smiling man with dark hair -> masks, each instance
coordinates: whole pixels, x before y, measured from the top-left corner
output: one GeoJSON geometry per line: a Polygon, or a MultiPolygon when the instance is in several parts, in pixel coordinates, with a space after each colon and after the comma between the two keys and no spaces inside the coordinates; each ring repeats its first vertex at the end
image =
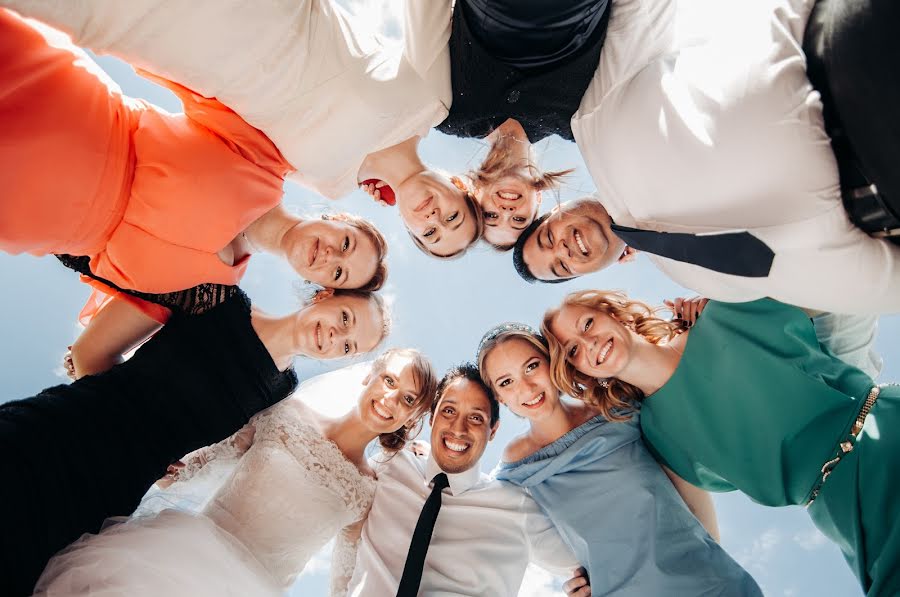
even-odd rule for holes
{"type": "MultiPolygon", "coordinates": [[[[406,449],[387,462],[372,462],[378,474],[378,489],[360,540],[355,571],[350,584],[350,595],[393,595],[413,597],[417,595],[446,594],[476,596],[517,594],[530,559],[557,575],[570,575],[579,565],[547,517],[524,490],[484,475],[479,469],[480,458],[499,427],[499,402],[482,382],[476,366],[467,363],[451,369],[440,382],[431,420],[431,455],[423,458],[406,449]]],[[[581,572],[565,586],[570,595],[590,595],[589,588],[581,572]]]]}

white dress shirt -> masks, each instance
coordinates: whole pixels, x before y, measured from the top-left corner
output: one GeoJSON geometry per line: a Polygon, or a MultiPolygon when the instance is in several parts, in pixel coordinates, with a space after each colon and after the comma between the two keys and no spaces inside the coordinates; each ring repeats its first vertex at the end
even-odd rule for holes
{"type": "Polygon", "coordinates": [[[900,246],[871,238],[851,224],[842,205],[837,166],[823,125],[821,101],[806,78],[802,36],[814,0],[614,0],[608,32],[597,70],[572,121],[573,133],[597,188],[597,197],[618,224],[654,231],[708,233],[747,230],[768,244],[776,254],[768,278],[749,278],[720,273],[650,254],[651,260],[673,280],[708,297],[726,301],[747,301],[767,296],[799,306],[842,313],[878,313],[900,311],[900,246]]]}
{"type": "Polygon", "coordinates": [[[423,136],[446,117],[452,96],[449,65],[450,2],[411,0],[404,5],[404,44],[384,43],[373,24],[349,14],[330,0],[126,0],[0,0],[0,4],[70,33],[77,45],[116,57],[181,84],[205,96],[217,98],[267,135],[297,171],[289,177],[325,196],[335,198],[356,189],[358,169],[368,154],[416,136],[423,136]]]}
{"type": "MultiPolygon", "coordinates": [[[[448,475],[449,487],[443,490],[442,503],[425,561],[419,594],[430,597],[455,595],[503,597],[517,595],[529,560],[560,576],[569,577],[579,563],[537,504],[519,487],[492,479],[475,467],[465,472],[448,475]]],[[[349,595],[386,597],[396,594],[406,560],[411,539],[422,508],[431,490],[431,481],[441,470],[433,459],[417,456],[407,450],[402,450],[385,463],[371,462],[378,475],[374,501],[363,530],[357,554],[356,570],[350,583],[349,595]]]]}

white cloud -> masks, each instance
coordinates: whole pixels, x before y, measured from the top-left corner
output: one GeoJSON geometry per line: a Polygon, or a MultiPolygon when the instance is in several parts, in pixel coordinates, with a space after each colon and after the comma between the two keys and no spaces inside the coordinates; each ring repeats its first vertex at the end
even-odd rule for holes
{"type": "Polygon", "coordinates": [[[776,549],[782,541],[781,533],[776,528],[770,528],[765,531],[753,541],[749,548],[746,548],[737,554],[735,558],[743,567],[755,575],[767,572],[768,565],[772,558],[776,549]]]}
{"type": "Polygon", "coordinates": [[[298,577],[298,579],[304,577],[322,574],[327,574],[330,570],[331,554],[334,546],[334,540],[330,541],[311,558],[298,577]]]}
{"type": "Polygon", "coordinates": [[[801,531],[794,535],[793,541],[805,550],[810,551],[816,550],[828,544],[829,542],[827,538],[821,532],[814,528],[805,531],[801,531]]]}

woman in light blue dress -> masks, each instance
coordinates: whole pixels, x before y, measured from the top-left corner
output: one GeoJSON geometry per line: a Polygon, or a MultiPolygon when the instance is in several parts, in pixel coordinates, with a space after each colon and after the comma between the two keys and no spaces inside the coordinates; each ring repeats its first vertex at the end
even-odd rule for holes
{"type": "Polygon", "coordinates": [[[724,550],[711,535],[719,535],[710,497],[673,476],[671,480],[643,445],[637,415],[624,423],[612,424],[589,405],[563,400],[550,379],[549,356],[543,337],[524,324],[503,324],[486,333],[478,349],[478,365],[483,379],[512,412],[529,420],[529,429],[509,443],[495,472],[497,478],[525,487],[547,513],[589,574],[592,595],[641,596],[655,595],[756,596],[763,595],[754,580],[724,550]]]}

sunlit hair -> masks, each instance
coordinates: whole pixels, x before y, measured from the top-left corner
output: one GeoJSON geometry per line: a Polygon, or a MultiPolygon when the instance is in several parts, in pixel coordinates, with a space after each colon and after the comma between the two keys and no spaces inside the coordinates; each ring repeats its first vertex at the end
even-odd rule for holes
{"type": "Polygon", "coordinates": [[[374,302],[382,319],[382,325],[380,331],[380,336],[372,349],[361,354],[366,354],[379,348],[391,331],[392,321],[390,310],[384,300],[378,293],[369,291],[340,289],[325,289],[319,288],[307,296],[301,298],[303,309],[308,308],[316,304],[316,298],[320,293],[330,291],[334,294],[330,297],[326,297],[320,300],[325,301],[344,296],[357,297],[374,302]]]}
{"type": "Polygon", "coordinates": [[[437,388],[435,399],[431,407],[431,417],[433,421],[435,415],[436,409],[447,387],[453,382],[458,379],[464,378],[473,383],[485,393],[490,405],[490,426],[493,428],[499,420],[500,414],[498,400],[489,386],[482,381],[477,367],[470,362],[465,362],[448,370],[440,381],[437,388]]]}
{"type": "MultiPolygon", "coordinates": [[[[515,157],[513,149],[515,144],[524,142],[511,135],[499,135],[492,143],[486,156],[478,168],[469,172],[468,176],[476,188],[485,188],[506,177],[514,177],[522,180],[535,191],[552,190],[558,190],[563,178],[575,169],[545,172],[538,167],[531,156],[527,158],[515,157]]],[[[502,252],[515,248],[516,242],[506,244],[488,243],[495,249],[502,252]]]]}
{"type": "Polygon", "coordinates": [[[438,381],[435,371],[429,359],[423,354],[417,350],[408,348],[390,348],[383,353],[372,363],[371,375],[378,375],[383,372],[389,359],[395,357],[409,359],[413,372],[413,376],[418,392],[417,401],[412,405],[414,414],[414,421],[410,426],[404,425],[394,432],[380,434],[378,440],[381,447],[386,453],[394,453],[404,448],[407,443],[417,437],[423,428],[425,414],[430,412],[435,399],[438,381]]]}
{"type": "Polygon", "coordinates": [[[521,330],[509,330],[496,335],[482,344],[477,356],[477,365],[482,381],[489,387],[496,391],[486,371],[485,364],[487,357],[493,349],[508,341],[519,339],[525,341],[535,349],[545,359],[550,363],[550,354],[546,341],[542,335],[521,330]]]}
{"type": "Polygon", "coordinates": [[[551,331],[551,327],[559,314],[562,307],[570,305],[581,306],[609,315],[653,344],[659,344],[673,338],[682,328],[680,323],[663,319],[655,314],[664,308],[654,308],[643,302],[629,299],[622,291],[584,290],[571,293],[564,298],[560,307],[552,308],[545,313],[541,326],[541,330],[548,343],[551,363],[551,380],[561,391],[597,407],[603,416],[612,421],[622,421],[630,418],[626,411],[633,410],[644,398],[643,392],[634,386],[615,378],[608,379],[606,388],[597,379],[579,371],[569,362],[564,347],[551,331]]]}
{"type": "Polygon", "coordinates": [[[385,282],[387,277],[387,267],[385,262],[388,246],[382,234],[372,223],[365,219],[349,213],[342,212],[334,214],[324,214],[320,217],[324,220],[331,220],[344,222],[358,229],[372,241],[376,251],[377,265],[372,277],[367,282],[356,290],[371,291],[379,290],[385,282]]]}
{"type": "Polygon", "coordinates": [[[484,219],[482,210],[474,195],[464,182],[459,177],[451,177],[451,182],[463,195],[471,217],[475,223],[475,231],[472,238],[467,245],[456,252],[448,255],[437,255],[431,252],[426,244],[416,236],[407,227],[407,232],[414,243],[419,250],[433,258],[441,260],[450,260],[457,259],[463,256],[471,246],[475,244],[482,236],[484,227],[484,219]]]}

